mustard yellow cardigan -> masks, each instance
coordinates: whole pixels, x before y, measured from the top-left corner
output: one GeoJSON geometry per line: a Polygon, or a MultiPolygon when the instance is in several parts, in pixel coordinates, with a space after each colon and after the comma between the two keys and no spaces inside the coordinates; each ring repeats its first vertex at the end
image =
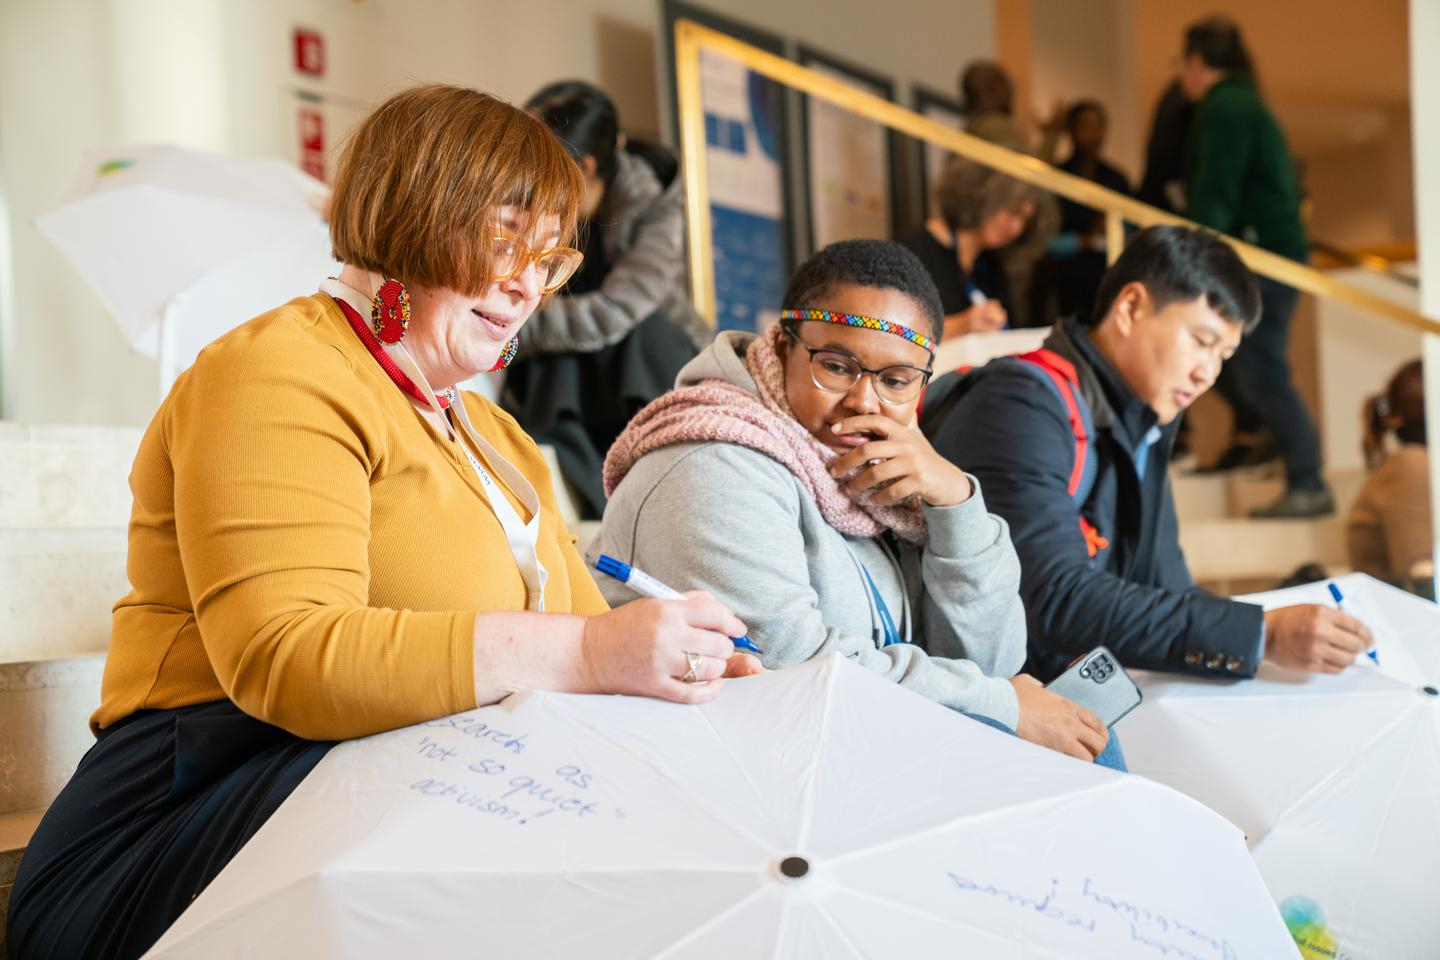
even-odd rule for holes
{"type": "MultiPolygon", "coordinates": [[[[475,707],[472,630],[477,612],[524,610],[526,589],[502,530],[460,448],[435,436],[406,396],[387,378],[328,295],[301,297],[240,327],[208,346],[176,383],[143,437],[130,478],[134,499],[128,549],[129,594],[116,604],[100,705],[90,723],[97,732],[140,709],[173,708],[228,698],[248,714],[309,739],[352,738],[475,707]]],[[[594,615],[608,609],[556,511],[549,472],[535,444],[505,412],[472,393],[464,398],[475,427],[534,484],[542,504],[538,556],[549,572],[546,610],[594,615]]]]}

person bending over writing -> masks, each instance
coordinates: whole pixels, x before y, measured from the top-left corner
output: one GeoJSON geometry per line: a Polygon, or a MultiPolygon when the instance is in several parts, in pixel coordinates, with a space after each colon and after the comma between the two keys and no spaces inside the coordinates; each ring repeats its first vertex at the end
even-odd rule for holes
{"type": "Polygon", "coordinates": [[[712,699],[722,685],[682,683],[760,669],[732,649],[744,626],[714,598],[641,602],[610,613],[558,516],[548,473],[536,445],[497,407],[450,385],[505,363],[520,327],[579,263],[571,242],[582,189],[579,169],[540,121],[481,92],[436,84],[399,93],[358,126],[339,164],[329,220],[340,276],[217,339],[177,381],[143,438],[131,477],[135,503],[129,538],[132,591],[116,605],[93,746],[42,822],[18,870],[9,915],[10,959],[140,956],[235,855],[336,742],[473,709],[523,689],[640,694],[691,703],[712,699]]]}
{"type": "Polygon", "coordinates": [[[1221,598],[1195,587],[1182,552],[1167,466],[1171,447],[1183,410],[1213,385],[1222,365],[1258,318],[1261,302],[1254,279],[1231,248],[1214,235],[1178,227],[1153,227],[1138,234],[1103,278],[1093,315],[1060,322],[1041,352],[997,361],[937,383],[927,398],[925,428],[938,450],[979,477],[992,508],[1009,522],[1021,563],[1021,590],[1029,625],[1029,669],[1045,681],[1059,674],[1072,659],[1103,642],[1128,666],[1235,678],[1252,676],[1262,660],[1302,670],[1339,673],[1369,644],[1369,633],[1359,621],[1327,606],[1299,605],[1274,610],[1221,598]]]}
{"type": "MultiPolygon", "coordinates": [[[[676,585],[707,589],[744,619],[771,669],[834,652],[955,710],[989,719],[1032,741],[1089,760],[1106,749],[1107,733],[1095,715],[1016,673],[1024,658],[1024,613],[1018,596],[1019,568],[1004,522],[988,512],[979,483],[938,455],[915,427],[915,409],[930,373],[943,316],[934,284],[915,255],[890,241],[858,240],[829,245],[799,268],[786,291],[781,322],[760,334],[727,331],[683,371],[676,390],[645,408],[618,439],[606,462],[607,509],[597,550],[663,575],[676,585]]],[[[625,586],[601,584],[613,602],[627,599],[625,586]]]]}

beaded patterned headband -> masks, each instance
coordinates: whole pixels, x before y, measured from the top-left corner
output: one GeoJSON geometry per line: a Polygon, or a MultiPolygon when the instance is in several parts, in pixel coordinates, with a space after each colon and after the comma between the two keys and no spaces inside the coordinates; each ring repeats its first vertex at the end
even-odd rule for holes
{"type": "Polygon", "coordinates": [[[935,351],[935,345],[932,339],[910,328],[887,320],[860,315],[812,309],[785,309],[780,312],[780,320],[821,321],[884,332],[901,337],[924,348],[933,355],[935,351]]]}

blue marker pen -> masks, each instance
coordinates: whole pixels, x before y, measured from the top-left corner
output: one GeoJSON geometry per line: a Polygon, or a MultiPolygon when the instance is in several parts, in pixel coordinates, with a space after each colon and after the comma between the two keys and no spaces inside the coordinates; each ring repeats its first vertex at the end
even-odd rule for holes
{"type": "MultiPolygon", "coordinates": [[[[601,572],[625,584],[637,593],[655,599],[685,599],[684,595],[667,586],[655,578],[632,566],[607,555],[601,554],[596,563],[596,568],[601,572]]],[[[760,656],[764,653],[746,636],[731,638],[735,647],[760,656]]]]}
{"type": "MultiPolygon", "coordinates": [[[[1337,609],[1344,610],[1343,605],[1343,594],[1337,585],[1333,582],[1328,584],[1328,588],[1335,602],[1337,609]]],[[[1376,650],[1372,648],[1366,651],[1366,654],[1373,663],[1378,667],[1378,655],[1376,650]]]]}

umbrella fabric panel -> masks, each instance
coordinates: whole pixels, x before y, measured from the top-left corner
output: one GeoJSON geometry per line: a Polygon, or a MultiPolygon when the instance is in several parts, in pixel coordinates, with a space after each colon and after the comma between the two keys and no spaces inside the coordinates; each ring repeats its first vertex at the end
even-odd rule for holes
{"type": "Polygon", "coordinates": [[[961,716],[921,696],[890,696],[895,685],[866,670],[834,672],[832,702],[855,702],[883,696],[887,707],[879,721],[872,711],[831,710],[815,768],[813,812],[802,838],[800,852],[825,858],[916,834],[965,817],[1087,790],[1123,778],[1122,774],[1063,756],[961,716]]]}
{"type": "Polygon", "coordinates": [[[179,194],[209,197],[244,207],[269,209],[284,213],[318,213],[328,192],[324,184],[287,162],[271,157],[245,157],[190,149],[166,144],[149,144],[106,149],[88,154],[65,196],[67,204],[89,195],[147,185],[157,185],[179,194]]]}
{"type": "Polygon", "coordinates": [[[1248,865],[1241,834],[1221,819],[1196,815],[1198,804],[1140,778],[1119,778],[1110,784],[1040,803],[999,809],[987,815],[959,819],[944,828],[842,859],[834,865],[836,883],[926,914],[955,929],[955,942],[995,935],[1026,948],[1014,955],[1117,958],[1166,956],[1229,960],[1294,956],[1294,948],[1257,872],[1248,865]]]}
{"type": "Polygon", "coordinates": [[[1237,824],[1253,844],[1261,840],[1284,811],[1333,772],[1338,759],[1354,755],[1410,708],[1412,690],[1358,667],[1352,675],[1290,683],[1261,680],[1233,683],[1218,681],[1170,681],[1137,670],[1134,674],[1146,695],[1143,702],[1126,722],[1122,732],[1129,768],[1200,801],[1237,824]],[[1317,685],[1333,688],[1330,694],[1317,694],[1317,685]],[[1336,696],[1343,699],[1343,709],[1337,709],[1336,696]]]}
{"type": "MultiPolygon", "coordinates": [[[[1305,957],[1342,957],[1346,960],[1424,960],[1437,956],[1440,931],[1440,699],[1425,690],[1440,683],[1440,608],[1360,574],[1340,579],[1346,608],[1369,624],[1376,637],[1380,666],[1363,657],[1341,675],[1307,675],[1263,666],[1254,681],[1230,683],[1139,673],[1145,701],[1124,724],[1126,751],[1131,770],[1169,784],[1202,801],[1246,830],[1258,868],[1305,957]]],[[[1252,597],[1269,608],[1294,603],[1333,603],[1324,583],[1252,597]]]]}
{"type": "Polygon", "coordinates": [[[1435,698],[1415,696],[1411,709],[1392,727],[1335,770],[1332,776],[1297,801],[1252,851],[1282,912],[1308,917],[1306,935],[1322,954],[1327,939],[1342,947],[1344,957],[1397,959],[1436,957],[1440,896],[1440,704],[1435,698]]]}
{"type": "Polygon", "coordinates": [[[289,214],[277,215],[206,197],[181,196],[156,187],[142,186],[126,191],[106,191],[40,217],[36,225],[73,265],[113,315],[128,338],[135,342],[163,317],[163,305],[218,265],[258,250],[308,221],[289,214]]]}
{"type": "Polygon", "coordinates": [[[100,299],[137,352],[161,359],[164,388],[175,371],[189,365],[201,347],[243,322],[317,288],[321,279],[338,271],[320,210],[327,188],[287,163],[273,158],[236,157],[165,146],[139,146],[90,156],[64,204],[38,218],[35,223],[100,299]]]}
{"type": "Polygon", "coordinates": [[[1169,857],[1175,886],[1151,889],[1147,906],[1246,944],[1239,932],[1278,927],[1278,915],[1266,898],[1244,902],[1258,877],[1233,828],[1199,805],[1159,787],[1050,754],[955,715],[836,656],[731,684],[715,703],[694,708],[635,698],[526,694],[484,709],[337,746],[162,939],[152,956],[217,958],[255,955],[256,943],[297,942],[315,956],[391,957],[401,949],[478,947],[512,956],[914,956],[941,955],[1115,957],[1114,943],[1066,940],[1057,948],[1043,918],[1007,915],[988,902],[967,906],[948,870],[964,868],[1019,891],[1078,875],[1078,860],[1103,855],[1107,865],[1143,854],[1142,876],[1169,857]],[[1131,823],[1135,845],[1102,844],[1094,837],[1146,816],[1164,821],[1152,835],[1131,823]],[[1215,896],[1196,889],[1217,884],[1235,895],[1233,916],[1211,917],[1215,896]],[[781,880],[780,861],[798,855],[806,861],[793,881],[781,880]],[[868,813],[909,806],[924,814],[910,819],[868,813]],[[1190,843],[1203,843],[1212,859],[1187,858],[1190,843]],[[903,779],[914,776],[916,786],[907,802],[903,779]]]}

